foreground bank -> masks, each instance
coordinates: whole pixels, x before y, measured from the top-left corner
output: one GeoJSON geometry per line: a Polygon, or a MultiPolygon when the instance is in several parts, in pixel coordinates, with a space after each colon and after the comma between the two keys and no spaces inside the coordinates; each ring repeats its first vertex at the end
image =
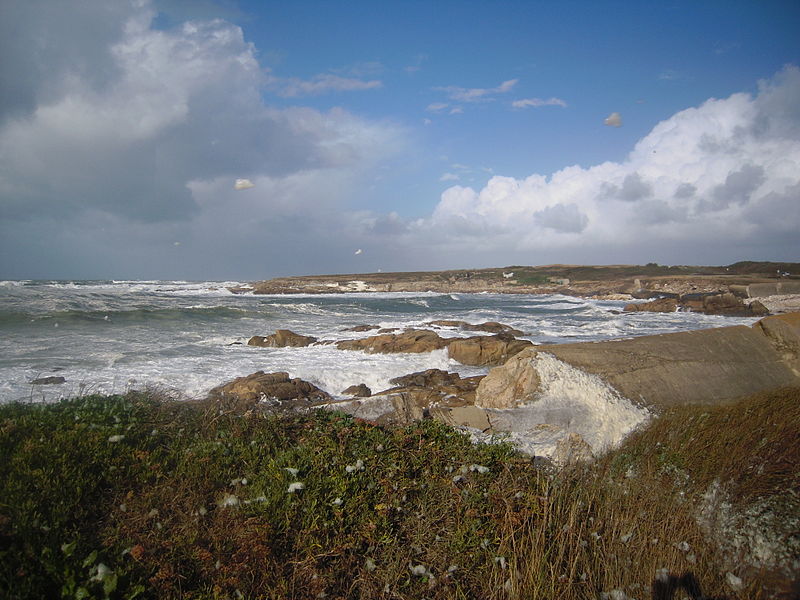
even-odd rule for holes
{"type": "Polygon", "coordinates": [[[0,587],[3,597],[364,598],[673,598],[677,594],[730,599],[789,598],[800,555],[798,490],[800,481],[800,391],[785,388],[712,407],[673,406],[610,453],[587,465],[554,473],[542,470],[504,445],[473,445],[467,436],[429,420],[402,427],[382,427],[334,412],[277,415],[223,413],[137,394],[120,397],[90,397],[47,405],[7,405],[0,407],[0,587]]]}

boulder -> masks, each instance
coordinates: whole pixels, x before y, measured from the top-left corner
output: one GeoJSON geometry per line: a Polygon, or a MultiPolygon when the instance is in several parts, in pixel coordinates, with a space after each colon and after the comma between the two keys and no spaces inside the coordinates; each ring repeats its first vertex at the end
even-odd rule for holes
{"type": "Polygon", "coordinates": [[[47,376],[49,377],[38,378],[31,381],[31,385],[47,385],[62,384],[66,382],[66,379],[62,376],[47,376]]]}
{"type": "Polygon", "coordinates": [[[666,298],[660,298],[649,302],[639,303],[631,303],[626,305],[623,310],[626,312],[675,312],[678,307],[678,302],[677,298],[670,297],[666,298]]]}
{"type": "Polygon", "coordinates": [[[380,326],[376,325],[371,325],[363,324],[348,328],[342,330],[344,331],[349,332],[364,332],[372,330],[380,329],[380,326]]]}
{"type": "Polygon", "coordinates": [[[523,350],[507,360],[502,366],[492,369],[481,381],[476,389],[475,402],[476,406],[487,408],[511,408],[531,400],[538,389],[539,383],[539,376],[531,361],[537,354],[536,349],[530,348],[523,350]]]}
{"type": "Polygon", "coordinates": [[[380,395],[394,396],[402,396],[404,404],[410,403],[425,410],[434,404],[453,406],[460,406],[473,403],[476,389],[483,376],[461,378],[459,374],[446,372],[438,369],[430,369],[424,371],[396,378],[390,381],[397,386],[381,392],[380,395]]]}
{"type": "Polygon", "coordinates": [[[452,373],[438,369],[433,368],[427,370],[406,375],[394,378],[389,381],[397,387],[423,387],[430,388],[446,386],[450,385],[459,386],[463,381],[458,373],[452,373]]]}
{"type": "Polygon", "coordinates": [[[289,330],[279,329],[275,333],[268,336],[254,336],[248,341],[248,345],[252,346],[267,347],[304,347],[317,342],[317,338],[310,336],[305,336],[297,334],[289,330]]]}
{"type": "Polygon", "coordinates": [[[341,393],[344,395],[348,395],[354,397],[368,397],[372,395],[372,393],[369,387],[362,383],[363,384],[353,385],[348,387],[341,393]]]}
{"type": "Polygon", "coordinates": [[[646,311],[651,312],[674,312],[680,309],[712,315],[737,316],[764,316],[770,313],[761,302],[757,301],[746,304],[740,296],[730,292],[705,293],[687,294],[677,297],[670,296],[643,303],[632,303],[625,306],[623,311],[632,312],[646,311]]]}
{"type": "Polygon", "coordinates": [[[412,329],[399,334],[382,334],[361,339],[340,341],[336,343],[337,348],[344,350],[360,350],[369,353],[422,353],[444,348],[449,341],[444,339],[434,332],[426,330],[416,330],[412,329]]]}
{"type": "Polygon", "coordinates": [[[331,401],[331,397],[327,393],[310,383],[298,378],[291,379],[286,372],[266,373],[259,371],[250,375],[238,378],[215,388],[208,393],[210,399],[232,404],[233,408],[239,410],[251,408],[260,402],[266,402],[280,405],[283,402],[290,402],[292,408],[298,405],[306,405],[315,402],[331,401]]]}
{"type": "Polygon", "coordinates": [[[509,334],[502,333],[492,336],[479,336],[468,338],[459,338],[451,340],[448,349],[449,357],[465,365],[480,366],[494,366],[503,364],[511,357],[526,348],[532,346],[532,342],[525,340],[518,340],[509,334]]]}
{"type": "Polygon", "coordinates": [[[496,322],[487,322],[479,324],[471,324],[465,321],[451,320],[434,320],[425,324],[442,327],[452,327],[461,329],[467,331],[479,331],[496,334],[501,333],[507,333],[513,335],[524,335],[523,332],[515,329],[510,326],[496,322]]]}

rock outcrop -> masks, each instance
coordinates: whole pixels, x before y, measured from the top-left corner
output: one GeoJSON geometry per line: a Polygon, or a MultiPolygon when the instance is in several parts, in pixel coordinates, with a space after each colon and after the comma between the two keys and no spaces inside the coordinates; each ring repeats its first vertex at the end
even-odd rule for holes
{"type": "Polygon", "coordinates": [[[492,369],[481,381],[476,391],[476,405],[487,408],[510,408],[527,402],[533,399],[539,387],[539,376],[531,361],[537,350],[529,349],[517,354],[511,358],[501,367],[492,369]]]}
{"type": "Polygon", "coordinates": [[[227,407],[234,409],[238,412],[249,409],[259,403],[263,403],[280,406],[284,402],[288,403],[286,408],[296,408],[300,406],[307,406],[312,403],[331,401],[330,395],[311,383],[298,378],[290,378],[287,372],[266,373],[259,371],[248,376],[237,378],[213,389],[209,393],[209,399],[223,404],[227,407]]]}
{"type": "Polygon", "coordinates": [[[62,376],[50,376],[46,377],[33,379],[30,383],[32,385],[49,385],[62,384],[66,382],[66,379],[62,376]]]}
{"type": "Polygon", "coordinates": [[[441,349],[447,346],[448,342],[433,331],[411,329],[399,334],[382,334],[361,339],[340,341],[336,343],[337,348],[344,350],[360,350],[369,353],[421,353],[441,349]]]}
{"type": "Polygon", "coordinates": [[[506,333],[501,333],[493,336],[479,336],[467,338],[458,338],[451,340],[448,346],[449,357],[465,365],[478,366],[495,366],[503,364],[511,357],[533,344],[527,340],[519,340],[506,333]]]}
{"type": "Polygon", "coordinates": [[[503,333],[511,334],[515,336],[524,334],[523,332],[507,325],[496,322],[486,322],[478,324],[471,324],[465,321],[453,320],[434,320],[425,324],[429,325],[443,327],[451,327],[461,329],[467,331],[479,331],[496,334],[503,333]]]}
{"type": "Polygon", "coordinates": [[[665,296],[645,303],[630,303],[623,308],[627,312],[673,312],[680,310],[714,315],[735,316],[764,316],[769,314],[768,309],[759,301],[753,301],[749,303],[745,303],[742,298],[732,293],[726,292],[709,294],[703,293],[665,296]]]}
{"type": "Polygon", "coordinates": [[[273,334],[266,336],[254,336],[249,339],[248,345],[252,346],[267,347],[305,347],[317,342],[317,338],[310,336],[305,336],[297,334],[289,330],[279,329],[273,334]]]}
{"type": "Polygon", "coordinates": [[[354,385],[350,386],[344,390],[343,390],[342,394],[354,397],[368,397],[372,395],[372,393],[369,387],[362,383],[363,384],[354,385]]]}

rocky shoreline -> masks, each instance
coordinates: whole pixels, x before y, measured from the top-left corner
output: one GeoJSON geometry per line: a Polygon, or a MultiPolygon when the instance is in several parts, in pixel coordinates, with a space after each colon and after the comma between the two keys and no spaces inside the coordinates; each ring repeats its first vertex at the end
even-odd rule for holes
{"type": "Polygon", "coordinates": [[[467,270],[303,276],[277,278],[230,289],[235,293],[272,294],[315,294],[377,292],[498,293],[507,294],[548,294],[557,293],[571,296],[618,300],[676,298],[676,304],[669,309],[698,310],[712,314],[760,316],[773,312],[800,310],[800,263],[743,262],[721,267],[642,265],[579,266],[575,265],[518,266],[467,270]]]}
{"type": "MultiPolygon", "coordinates": [[[[763,318],[750,327],[736,326],[609,341],[538,346],[514,336],[515,330],[500,323],[430,322],[427,329],[381,332],[362,338],[332,342],[281,330],[267,336],[253,336],[248,344],[255,347],[301,347],[314,344],[335,345],[338,349],[371,353],[417,353],[445,349],[451,359],[467,365],[492,367],[488,375],[465,378],[435,368],[393,379],[393,387],[375,392],[357,381],[348,390],[351,399],[337,399],[308,382],[289,378],[288,373],[254,373],[214,388],[206,401],[222,410],[279,412],[323,408],[340,410],[377,423],[403,424],[422,419],[432,418],[468,431],[478,438],[502,434],[530,456],[543,457],[559,465],[586,459],[617,444],[632,430],[666,408],[677,405],[715,405],[733,402],[744,396],[785,387],[800,388],[800,311],[763,318]],[[436,330],[446,327],[497,333],[467,337],[441,337],[436,330]]],[[[371,332],[377,327],[366,325],[352,329],[371,332]]]]}

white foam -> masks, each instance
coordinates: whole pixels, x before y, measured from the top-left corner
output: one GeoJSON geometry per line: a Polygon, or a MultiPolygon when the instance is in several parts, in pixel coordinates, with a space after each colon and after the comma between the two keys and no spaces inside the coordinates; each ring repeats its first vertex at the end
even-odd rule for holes
{"type": "Polygon", "coordinates": [[[566,431],[579,434],[589,445],[594,453],[601,452],[620,443],[627,434],[650,418],[650,414],[645,408],[637,406],[621,396],[612,388],[598,377],[584,372],[563,362],[544,352],[539,352],[531,362],[540,377],[540,387],[533,401],[519,408],[503,410],[496,409],[490,410],[492,423],[500,429],[515,432],[527,432],[542,424],[556,425],[566,431]]]}

